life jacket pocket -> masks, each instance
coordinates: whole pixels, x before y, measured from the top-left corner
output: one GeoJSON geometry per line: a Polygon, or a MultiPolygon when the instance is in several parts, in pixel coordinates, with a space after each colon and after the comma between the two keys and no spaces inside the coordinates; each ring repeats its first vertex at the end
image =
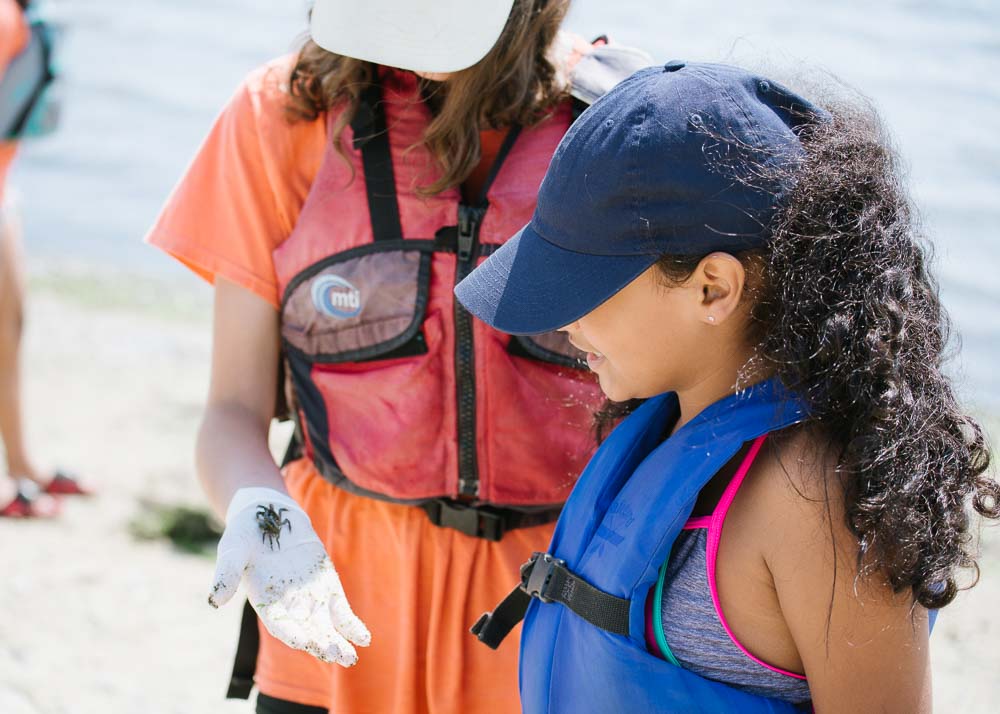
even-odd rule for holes
{"type": "Polygon", "coordinates": [[[311,266],[291,280],[285,292],[282,308],[282,337],[287,347],[314,363],[356,362],[412,356],[426,353],[427,349],[421,327],[427,307],[432,253],[430,241],[400,241],[379,241],[334,255],[311,266]]]}
{"type": "Polygon", "coordinates": [[[308,453],[329,481],[356,492],[394,500],[420,500],[453,493],[453,446],[440,436],[448,432],[445,410],[428,410],[427,405],[439,403],[446,390],[444,379],[444,329],[439,305],[429,305],[434,241],[410,239],[393,241],[377,241],[326,257],[297,274],[288,284],[283,296],[281,333],[296,397],[302,411],[308,453]],[[436,478],[427,479],[423,467],[436,478]]]}

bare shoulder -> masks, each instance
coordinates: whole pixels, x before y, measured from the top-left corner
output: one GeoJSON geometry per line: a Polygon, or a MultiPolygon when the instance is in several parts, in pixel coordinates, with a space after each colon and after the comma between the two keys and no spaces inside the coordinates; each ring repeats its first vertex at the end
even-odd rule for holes
{"type": "Polygon", "coordinates": [[[801,656],[817,711],[929,711],[930,687],[926,610],[914,604],[910,591],[894,592],[883,573],[858,567],[859,541],[847,524],[845,500],[850,489],[838,467],[837,450],[812,427],[799,427],[769,439],[749,477],[748,514],[760,529],[761,555],[771,575],[782,616],[801,656]]]}
{"type": "Polygon", "coordinates": [[[763,526],[769,543],[777,545],[791,538],[802,550],[811,550],[823,543],[828,550],[834,541],[849,550],[854,540],[847,528],[844,517],[844,500],[845,486],[837,469],[837,455],[833,447],[814,428],[798,426],[769,437],[753,466],[746,487],[753,496],[747,501],[759,526],[763,526]]]}
{"type": "Polygon", "coordinates": [[[755,516],[766,525],[764,544],[766,561],[773,571],[807,572],[817,570],[828,571],[827,593],[832,577],[848,579],[855,594],[861,599],[899,600],[879,573],[866,573],[860,578],[858,559],[859,541],[847,524],[846,494],[849,490],[848,477],[839,468],[838,447],[812,426],[799,426],[771,437],[754,466],[751,476],[755,516]]]}

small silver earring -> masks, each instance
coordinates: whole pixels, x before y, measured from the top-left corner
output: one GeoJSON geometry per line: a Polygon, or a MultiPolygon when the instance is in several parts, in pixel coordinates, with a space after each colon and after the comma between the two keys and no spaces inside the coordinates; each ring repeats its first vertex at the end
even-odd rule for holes
{"type": "Polygon", "coordinates": [[[706,319],[710,323],[714,324],[716,319],[714,315],[708,315],[706,319]]]}

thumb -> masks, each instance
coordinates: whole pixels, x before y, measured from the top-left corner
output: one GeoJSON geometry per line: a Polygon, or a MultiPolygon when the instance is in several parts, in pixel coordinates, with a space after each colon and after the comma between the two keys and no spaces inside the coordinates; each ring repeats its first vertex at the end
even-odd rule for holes
{"type": "Polygon", "coordinates": [[[245,547],[224,547],[224,541],[220,541],[216,567],[211,590],[208,596],[208,602],[213,608],[218,608],[226,604],[233,596],[237,590],[248,563],[248,555],[245,547]]]}

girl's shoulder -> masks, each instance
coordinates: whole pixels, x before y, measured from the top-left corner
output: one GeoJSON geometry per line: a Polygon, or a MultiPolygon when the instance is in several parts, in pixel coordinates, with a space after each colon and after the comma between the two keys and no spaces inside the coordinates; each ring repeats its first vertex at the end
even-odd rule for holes
{"type": "Polygon", "coordinates": [[[751,471],[740,502],[733,505],[742,524],[736,536],[752,540],[773,596],[806,672],[817,711],[841,705],[850,711],[926,711],[929,695],[927,610],[915,605],[909,587],[896,590],[881,570],[869,568],[859,560],[860,542],[848,525],[848,503],[853,495],[840,468],[839,448],[823,437],[815,427],[804,426],[776,436],[751,471]]]}
{"type": "Polygon", "coordinates": [[[838,459],[834,445],[824,436],[818,427],[808,422],[794,425],[769,436],[766,445],[753,467],[760,476],[757,480],[777,495],[784,493],[793,498],[804,498],[811,502],[830,487],[828,482],[836,473],[838,459]]]}
{"type": "Polygon", "coordinates": [[[775,579],[791,585],[804,596],[808,590],[825,604],[830,596],[832,581],[859,602],[892,607],[904,602],[909,609],[909,593],[895,593],[884,574],[859,563],[860,542],[847,523],[851,494],[848,479],[840,467],[839,448],[814,425],[801,425],[772,436],[751,470],[732,508],[741,532],[756,541],[760,555],[775,579]]]}
{"type": "MultiPolygon", "coordinates": [[[[809,425],[796,425],[769,437],[749,473],[739,495],[740,503],[734,502],[746,519],[753,522],[775,543],[780,543],[786,538],[811,542],[820,539],[831,545],[831,522],[844,523],[844,486],[837,468],[838,461],[835,449],[816,427],[809,425]]],[[[843,541],[843,534],[834,529],[837,542],[843,541]]]]}

